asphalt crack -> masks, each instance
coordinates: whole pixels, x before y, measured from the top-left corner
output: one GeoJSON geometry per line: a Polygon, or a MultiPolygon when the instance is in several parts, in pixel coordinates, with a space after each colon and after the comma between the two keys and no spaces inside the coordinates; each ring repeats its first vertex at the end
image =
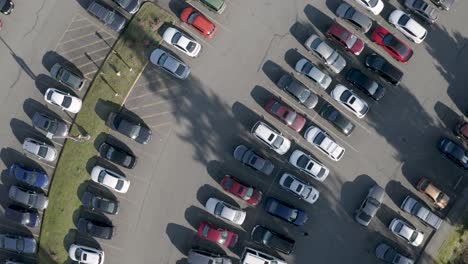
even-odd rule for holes
{"type": "Polygon", "coordinates": [[[45,4],[45,0],[42,0],[40,8],[35,12],[35,16],[36,16],[34,24],[30,30],[22,36],[25,37],[34,31],[37,26],[39,19],[39,14],[42,10],[45,4]]]}

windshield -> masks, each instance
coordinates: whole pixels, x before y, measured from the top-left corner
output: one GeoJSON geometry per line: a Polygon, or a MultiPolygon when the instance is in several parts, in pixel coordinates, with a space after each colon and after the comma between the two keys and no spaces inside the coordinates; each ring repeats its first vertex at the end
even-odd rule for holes
{"type": "Polygon", "coordinates": [[[253,188],[247,188],[247,190],[243,197],[245,199],[249,199],[253,196],[253,192],[254,192],[253,188]]]}
{"type": "Polygon", "coordinates": [[[117,190],[121,190],[124,184],[124,181],[122,180],[118,180],[115,187],[117,190]]]}
{"type": "Polygon", "coordinates": [[[187,45],[186,49],[190,52],[193,52],[196,46],[196,44],[194,42],[190,41],[187,45]]]}
{"type": "Polygon", "coordinates": [[[184,66],[181,64],[180,63],[175,72],[177,75],[181,75],[183,74],[185,70],[185,66],[184,66]]]}
{"type": "Polygon", "coordinates": [[[71,97],[65,96],[61,105],[62,105],[62,106],[67,108],[71,106],[72,101],[71,97]]]}
{"type": "Polygon", "coordinates": [[[285,111],[285,115],[284,113],[283,117],[286,121],[288,124],[292,124],[295,120],[297,115],[295,112],[285,111]]]}
{"type": "Polygon", "coordinates": [[[409,239],[411,241],[415,241],[418,235],[418,232],[414,231],[409,239]]]}
{"type": "Polygon", "coordinates": [[[106,24],[110,24],[114,21],[115,17],[115,12],[113,11],[111,12],[107,12],[103,19],[103,20],[105,23],[106,24]]]}
{"type": "Polygon", "coordinates": [[[369,0],[368,2],[371,7],[375,7],[377,5],[378,1],[379,0],[369,0]]]}
{"type": "Polygon", "coordinates": [[[441,202],[443,199],[445,195],[445,194],[441,192],[437,195],[436,202],[441,202]]]}
{"type": "Polygon", "coordinates": [[[215,207],[214,212],[215,215],[221,215],[224,208],[224,205],[220,202],[218,202],[215,207]]]}
{"type": "Polygon", "coordinates": [[[411,18],[407,15],[402,15],[398,21],[398,24],[402,25],[406,25],[406,24],[410,19],[411,18]]]}
{"type": "Polygon", "coordinates": [[[178,32],[176,33],[175,33],[171,41],[173,43],[171,44],[176,44],[178,42],[182,35],[178,32]]]}
{"type": "Polygon", "coordinates": [[[223,231],[222,233],[221,231],[221,234],[218,240],[218,243],[223,244],[224,244],[227,239],[229,234],[228,233],[227,231],[223,231]]]}
{"type": "Polygon", "coordinates": [[[33,205],[35,204],[37,199],[37,195],[35,194],[29,194],[28,203],[29,205],[33,205]]]}
{"type": "Polygon", "coordinates": [[[45,157],[46,157],[48,150],[48,148],[44,146],[40,146],[39,149],[38,154],[39,156],[44,158],[45,157]]]}
{"type": "Polygon", "coordinates": [[[293,211],[292,209],[290,216],[288,218],[289,221],[293,221],[297,218],[298,214],[298,210],[294,209],[293,211]]]}
{"type": "Polygon", "coordinates": [[[325,134],[320,132],[319,134],[318,132],[318,134],[313,141],[313,143],[318,144],[318,145],[322,143],[322,141],[326,138],[325,134]]]}
{"type": "Polygon", "coordinates": [[[283,145],[284,139],[282,137],[278,136],[277,136],[273,143],[272,143],[275,148],[277,148],[281,147],[282,143],[283,145]]]}
{"type": "Polygon", "coordinates": [[[349,90],[345,90],[347,91],[344,91],[340,97],[340,100],[344,102],[348,102],[349,98],[353,95],[352,94],[349,90]]]}
{"type": "Polygon", "coordinates": [[[357,41],[358,38],[353,34],[352,33],[347,42],[347,43],[350,48],[354,46],[357,41]]]}
{"type": "Polygon", "coordinates": [[[304,155],[303,155],[298,159],[297,163],[297,167],[298,166],[301,168],[306,168],[306,167],[309,162],[310,161],[308,157],[304,155]]]}

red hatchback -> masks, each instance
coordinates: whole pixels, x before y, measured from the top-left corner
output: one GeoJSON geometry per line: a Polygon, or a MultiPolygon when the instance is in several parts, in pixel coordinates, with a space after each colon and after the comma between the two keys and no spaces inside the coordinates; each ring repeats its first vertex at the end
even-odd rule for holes
{"type": "Polygon", "coordinates": [[[195,9],[192,7],[186,7],[188,8],[184,9],[181,15],[181,20],[186,23],[190,25],[206,38],[212,38],[215,34],[218,28],[199,11],[195,9]]]}
{"type": "Polygon", "coordinates": [[[261,201],[262,196],[262,192],[252,187],[246,185],[242,183],[237,179],[229,175],[227,175],[222,179],[221,184],[222,188],[226,191],[240,198],[245,201],[251,205],[255,206],[256,205],[261,201]]]}
{"type": "Polygon", "coordinates": [[[329,29],[326,33],[327,37],[332,40],[344,47],[347,51],[351,52],[355,55],[360,55],[363,50],[365,46],[364,42],[355,35],[348,30],[337,23],[334,23],[329,29]]]}
{"type": "Polygon", "coordinates": [[[378,26],[372,33],[371,40],[381,46],[393,57],[399,61],[405,63],[409,61],[413,54],[413,52],[411,48],[399,39],[392,34],[386,29],[380,26],[378,26]]]}
{"type": "Polygon", "coordinates": [[[235,246],[238,240],[238,235],[235,233],[229,230],[220,228],[211,224],[206,222],[202,222],[199,227],[198,230],[198,235],[203,238],[216,243],[223,246],[231,247],[235,246]]]}
{"type": "Polygon", "coordinates": [[[265,107],[265,110],[276,117],[281,120],[291,128],[297,132],[300,132],[303,128],[307,120],[301,115],[294,111],[293,109],[272,97],[265,107]]]}

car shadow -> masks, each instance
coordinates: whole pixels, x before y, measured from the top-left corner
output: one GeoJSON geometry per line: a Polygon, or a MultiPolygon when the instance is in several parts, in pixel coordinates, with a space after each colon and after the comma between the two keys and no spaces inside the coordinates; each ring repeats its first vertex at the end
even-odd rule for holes
{"type": "Polygon", "coordinates": [[[394,204],[399,208],[406,197],[407,196],[412,194],[415,193],[411,191],[404,186],[403,185],[400,181],[390,180],[385,187],[385,190],[387,195],[394,204]]]}
{"type": "Polygon", "coordinates": [[[290,33],[294,36],[300,45],[304,45],[304,44],[308,37],[312,34],[316,34],[316,30],[309,24],[301,23],[302,22],[297,22],[293,24],[293,25],[290,29],[290,33]]]}
{"type": "Polygon", "coordinates": [[[121,110],[121,106],[111,101],[104,100],[102,99],[98,99],[98,101],[95,106],[95,112],[98,116],[99,118],[105,122],[107,120],[108,116],[111,112],[115,112],[117,113],[121,110]]]}
{"type": "Polygon", "coordinates": [[[186,256],[193,245],[197,245],[198,238],[195,231],[184,226],[177,224],[173,223],[169,223],[166,227],[166,234],[169,238],[172,243],[179,251],[181,253],[186,256]]]}
{"type": "Polygon", "coordinates": [[[32,138],[46,143],[52,146],[54,146],[53,145],[52,141],[43,134],[30,125],[23,121],[15,118],[10,119],[10,126],[14,135],[20,144],[24,144],[23,143],[26,138],[32,138]]]}
{"type": "Polygon", "coordinates": [[[212,197],[223,201],[234,206],[239,207],[239,206],[235,200],[220,190],[208,184],[204,184],[198,189],[197,194],[197,199],[200,204],[201,207],[204,207],[208,199],[212,197]]]}
{"type": "Polygon", "coordinates": [[[282,75],[289,73],[276,63],[270,60],[268,60],[263,64],[262,69],[262,70],[269,79],[276,85],[277,81],[278,82],[282,75]]]}
{"type": "Polygon", "coordinates": [[[295,66],[298,61],[303,58],[304,58],[308,59],[297,50],[298,49],[293,48],[288,50],[287,50],[284,56],[284,58],[287,63],[292,69],[293,71],[295,68],[295,66]]]}
{"type": "Polygon", "coordinates": [[[340,199],[340,203],[349,216],[353,219],[355,212],[360,206],[366,197],[370,188],[376,184],[376,183],[370,176],[366,175],[359,175],[352,181],[345,182],[342,186],[341,191],[340,199]]]}
{"type": "Polygon", "coordinates": [[[325,14],[320,10],[313,6],[309,4],[304,8],[304,12],[306,16],[315,28],[323,34],[325,33],[328,28],[334,21],[329,16],[325,14]]]}
{"type": "Polygon", "coordinates": [[[452,131],[456,128],[457,123],[464,119],[464,117],[459,115],[453,110],[443,103],[439,101],[435,103],[434,109],[439,119],[447,129],[448,131],[452,131]]]}

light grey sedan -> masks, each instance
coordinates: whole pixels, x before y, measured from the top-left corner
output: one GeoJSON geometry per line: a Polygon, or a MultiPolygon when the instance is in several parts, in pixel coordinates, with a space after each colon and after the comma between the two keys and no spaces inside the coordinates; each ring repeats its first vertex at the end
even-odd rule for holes
{"type": "Polygon", "coordinates": [[[175,77],[179,79],[185,79],[189,76],[190,72],[189,66],[182,62],[177,59],[165,51],[161,49],[155,49],[150,56],[150,61],[155,65],[160,67],[175,77]]]}
{"type": "Polygon", "coordinates": [[[289,93],[290,95],[294,97],[302,104],[309,109],[313,109],[317,105],[318,101],[318,96],[307,88],[307,87],[295,78],[290,74],[284,74],[277,83],[278,87],[289,93]]]}
{"type": "Polygon", "coordinates": [[[372,25],[372,20],[367,16],[357,10],[346,2],[342,2],[338,8],[336,10],[336,15],[341,18],[348,21],[350,23],[355,27],[364,33],[367,33],[370,29],[372,25]]]}
{"type": "Polygon", "coordinates": [[[339,73],[345,68],[346,64],[346,60],[335,50],[329,46],[326,42],[319,38],[319,36],[312,34],[306,41],[304,45],[311,53],[317,57],[329,68],[335,73],[339,73]]]}
{"type": "Polygon", "coordinates": [[[356,211],[355,220],[360,224],[364,226],[368,226],[372,219],[376,214],[378,210],[383,202],[385,193],[384,189],[377,185],[370,188],[366,198],[365,199],[358,210],[356,211]]]}
{"type": "Polygon", "coordinates": [[[14,185],[12,185],[9,190],[9,198],[16,202],[17,203],[21,204],[29,208],[34,208],[39,210],[43,210],[47,208],[48,204],[48,199],[45,195],[29,189],[22,187],[14,185]]]}
{"type": "Polygon", "coordinates": [[[308,59],[302,58],[296,63],[295,68],[295,70],[299,73],[303,74],[315,83],[319,85],[321,88],[326,89],[328,88],[332,81],[331,77],[329,75],[325,74],[320,70],[318,69],[316,65],[312,64],[308,59]]]}
{"type": "Polygon", "coordinates": [[[376,257],[382,260],[387,263],[396,264],[411,264],[415,263],[409,258],[396,251],[395,249],[384,243],[381,243],[376,247],[375,251],[376,257]]]}
{"type": "Polygon", "coordinates": [[[57,157],[57,150],[52,146],[40,141],[30,138],[26,138],[24,141],[22,146],[23,150],[35,156],[39,159],[43,159],[47,161],[54,161],[57,157]]]}
{"type": "Polygon", "coordinates": [[[435,229],[438,229],[442,223],[442,219],[429,210],[429,209],[413,198],[409,196],[407,196],[403,202],[400,207],[406,212],[418,218],[424,223],[430,226],[435,229]]]}
{"type": "Polygon", "coordinates": [[[235,159],[250,167],[263,173],[267,175],[270,175],[273,171],[274,170],[274,166],[271,161],[265,159],[255,152],[254,150],[247,147],[243,145],[240,145],[235,148],[233,155],[235,159]]]}
{"type": "Polygon", "coordinates": [[[425,20],[430,23],[434,23],[438,20],[439,14],[436,9],[427,3],[423,0],[406,0],[404,3],[405,7],[409,9],[412,12],[419,16],[425,20]]]}

